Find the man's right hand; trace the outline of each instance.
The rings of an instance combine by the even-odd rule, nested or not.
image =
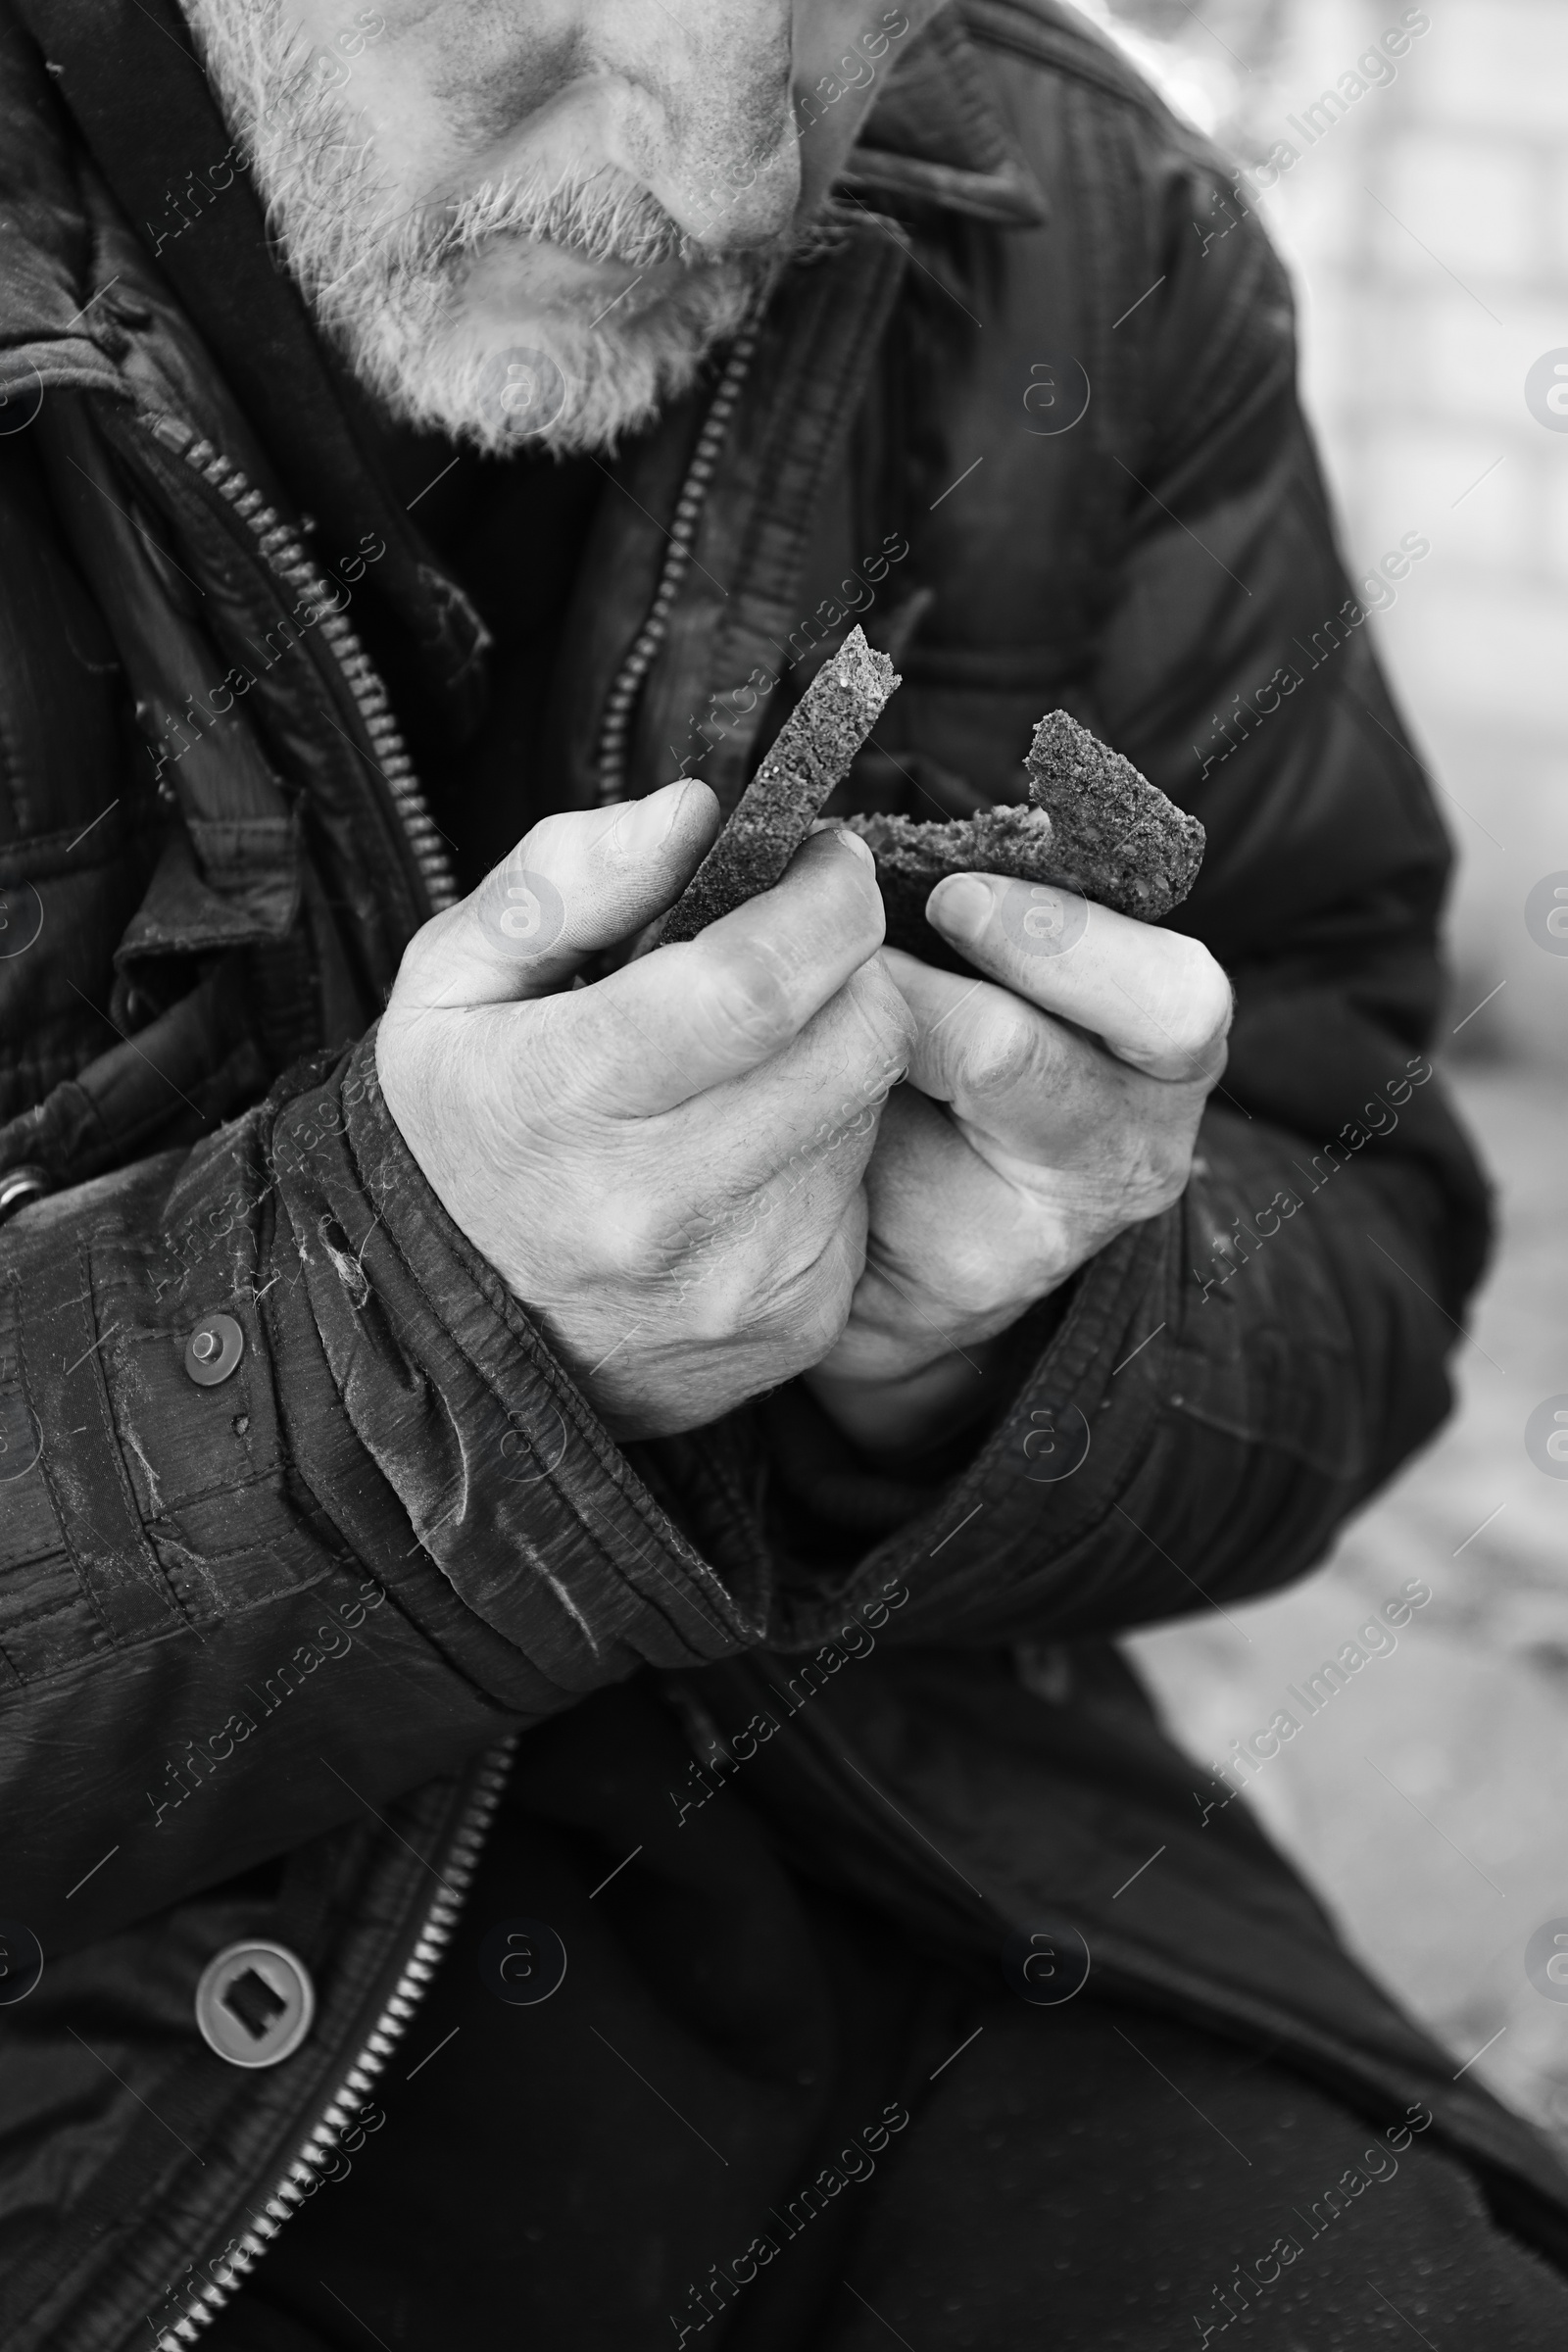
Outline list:
[[[863,1260],[867,1215],[861,1180],[887,1092],[905,1070],[913,1020],[877,955],[885,927],[872,858],[852,836],[823,831],[805,844],[780,883],[686,943],[660,950],[581,987],[571,982],[589,958],[629,939],[677,897],[715,832],[716,803],[706,785],[685,781],[623,808],[545,818],[468,899],[428,922],[409,945],[377,1035],[377,1071],[391,1115],[448,1212],[539,1321],[611,1428],[623,1438],[695,1428],[818,1362],[840,1337]]]

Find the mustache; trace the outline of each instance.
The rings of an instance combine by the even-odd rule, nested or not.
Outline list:
[[[587,174],[566,174],[546,184],[537,177],[504,177],[484,184],[414,225],[406,258],[436,268],[468,258],[497,237],[514,236],[559,247],[593,262],[616,262],[635,269],[670,264],[689,269],[716,258],[681,226],[650,191],[612,170]]]

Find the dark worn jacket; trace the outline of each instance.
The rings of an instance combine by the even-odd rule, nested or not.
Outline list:
[[[1318,1908],[1216,1784],[1167,1743],[1102,1642],[1115,1630],[1266,1590],[1300,1572],[1446,1410],[1444,1359],[1483,1248],[1483,1190],[1423,1054],[1439,998],[1434,937],[1447,850],[1342,570],[1295,396],[1288,289],[1213,156],[1054,0],[972,0],[898,59],[844,182],[830,250],[793,269],[746,352],[617,460],[577,576],[554,721],[555,806],[648,789],[688,759],[733,801],[789,694],[785,662],[841,635],[852,605],[906,640],[885,753],[939,797],[1015,796],[1030,723],[1064,703],[1205,822],[1208,858],[1182,915],[1236,977],[1236,1042],[1186,1199],[1086,1267],[1061,1319],[1017,1328],[1010,1401],[950,1478],[895,1495],[849,1462],[805,1483],[790,1399],[661,1446],[617,1447],[530,1317],[442,1214],[379,1099],[369,1029],[411,932],[454,888],[408,746],[466,726],[485,654],[471,610],[376,481],[324,373],[311,444],[280,476],[281,412],[317,362],[287,282],[196,336],[178,293],[193,246],[120,207],[135,147],[82,140],[61,100],[100,98],[125,6],[29,3],[0,17],[0,1160],[13,1214],[0,1235],[0,1908],[47,1953],[41,1984],[0,2014],[0,2334],[11,2352],[103,2352],[137,2340],[185,2266],[220,2299],[327,2163],[440,1958],[514,1738],[639,1669],[673,1679],[797,1852],[937,1941],[995,1966],[1015,1930],[1087,1939],[1097,1980],[1272,2047],[1384,2125],[1423,2100],[1513,2224],[1561,2253],[1565,2185],[1544,2152],[1342,1956]],[[314,1972],[315,2027],[280,2066],[236,2071],[198,2036],[193,1989],[213,1953],[247,1933],[279,1936]],[[219,1385],[192,1380],[186,1342],[213,1312],[235,1318],[244,1355]],[[893,1590],[871,1656],[834,1638]],[[786,1695],[804,1651],[820,1657],[811,1704]],[[367,646],[416,647],[383,678]]]

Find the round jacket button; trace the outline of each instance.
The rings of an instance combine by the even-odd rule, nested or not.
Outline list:
[[[185,1348],[184,1367],[189,1377],[200,1386],[216,1386],[227,1379],[237,1366],[243,1353],[245,1342],[243,1329],[234,1317],[224,1313],[207,1315],[192,1331]]]
[[[219,2056],[237,2067],[255,2069],[275,2065],[295,2052],[308,2033],[314,2017],[315,1997],[311,1977],[303,1962],[284,1945],[265,1939],[248,1939],[227,1946],[209,1963],[198,1984],[195,1999],[196,2020],[203,2037]]]

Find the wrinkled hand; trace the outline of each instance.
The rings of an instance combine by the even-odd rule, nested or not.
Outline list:
[[[918,1023],[907,1084],[888,1103],[866,1181],[872,1215],[866,1262],[844,1336],[808,1384],[844,1428],[867,1445],[899,1446],[937,1432],[977,1389],[990,1342],[1128,1227],[1161,1213],[1186,1189],[1200,1114],[1224,1066],[1233,1000],[1224,972],[1199,942],[1117,915],[1067,891],[987,875],[947,878],[927,902],[930,920],[984,976],[949,974],[892,950],[884,957]]]
[[[866,1208],[862,1180],[886,1094],[904,1069],[915,1023],[878,956],[884,921],[870,854],[836,832],[811,838],[777,886],[684,944],[662,949],[578,988],[572,979],[596,953],[629,940],[678,896],[716,829],[717,805],[706,785],[686,782],[623,808],[546,818],[466,901],[428,922],[409,946],[377,1036],[377,1069],[390,1112],[447,1211],[534,1315],[611,1427],[623,1438],[697,1427],[820,1359],[842,1333],[863,1261]]]

